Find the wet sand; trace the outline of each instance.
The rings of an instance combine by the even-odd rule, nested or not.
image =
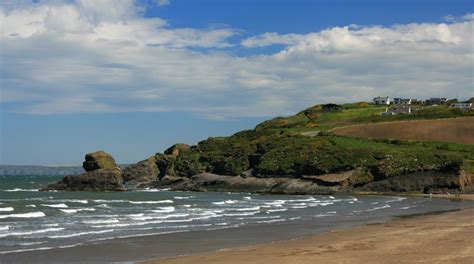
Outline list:
[[[349,263],[353,264],[380,263],[463,263],[470,264],[474,263],[474,208],[459,211],[411,217],[404,217],[387,223],[361,226],[293,240],[257,246],[238,247],[222,250],[212,253],[161,260],[147,261],[146,264],[176,264],[249,263],[270,263],[274,264],[285,263],[311,264],[316,263]]]

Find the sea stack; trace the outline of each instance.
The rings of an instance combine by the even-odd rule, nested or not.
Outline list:
[[[124,191],[125,189],[123,183],[122,172],[111,155],[103,151],[96,151],[96,152],[85,154],[85,160],[83,163],[83,167],[86,171],[85,173],[78,175],[70,175],[65,177],[59,182],[48,185],[44,190],[56,190],[79,191]]]

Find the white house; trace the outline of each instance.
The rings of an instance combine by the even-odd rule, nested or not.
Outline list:
[[[393,103],[396,105],[408,105],[412,104],[412,99],[396,98],[394,98]]]
[[[373,99],[373,103],[376,105],[389,105],[391,101],[389,97],[388,96],[384,97],[378,96]]]
[[[472,103],[454,103],[456,104],[452,104],[451,107],[455,108],[464,109],[472,109]]]

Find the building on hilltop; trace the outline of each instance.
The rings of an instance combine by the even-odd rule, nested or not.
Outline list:
[[[335,104],[331,104],[331,103],[329,104],[325,104],[321,106],[321,110],[324,112],[333,112],[342,111],[342,106]]]
[[[427,99],[425,102],[426,105],[437,105],[444,104],[448,101],[447,98],[429,98],[431,99]]]
[[[393,101],[394,104],[397,105],[408,105],[412,104],[412,99],[398,98],[394,98]]]
[[[373,103],[376,105],[389,105],[390,103],[391,102],[390,97],[386,96],[385,97],[379,96],[374,98],[373,99]]]

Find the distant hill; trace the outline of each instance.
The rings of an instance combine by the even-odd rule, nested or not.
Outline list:
[[[83,166],[34,166],[12,165],[0,165],[0,175],[5,176],[35,175],[38,176],[57,176],[74,175],[79,174],[84,172]]]

